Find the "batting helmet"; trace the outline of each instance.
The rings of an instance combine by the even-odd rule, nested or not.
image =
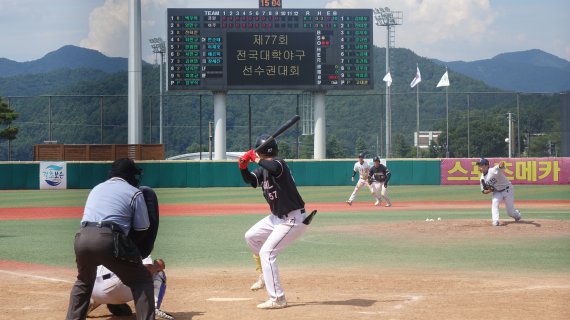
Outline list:
[[[257,152],[261,154],[269,156],[276,156],[278,153],[278,148],[277,143],[275,139],[272,140],[265,145]],[[270,137],[268,134],[262,134],[257,138],[254,149],[256,149],[261,145],[265,143]]]
[[[377,156],[376,155],[373,159],[374,162],[380,162],[380,158]]]
[[[123,179],[133,186],[138,187],[140,181],[140,177],[142,174],[142,169],[138,167],[132,159],[126,158],[120,158],[113,162],[109,176],[110,178],[115,177],[119,177]]]
[[[358,158],[364,158],[365,156],[365,154],[363,153],[359,153]]]

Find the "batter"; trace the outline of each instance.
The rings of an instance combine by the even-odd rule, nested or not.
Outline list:
[[[261,186],[263,194],[271,210],[271,214],[263,218],[248,230],[245,235],[246,242],[254,254],[260,258],[264,284],[270,299],[256,306],[261,309],[277,309],[287,307],[287,301],[280,280],[277,262],[277,255],[302,235],[308,227],[302,223],[305,217],[304,202],[299,193],[291,173],[285,161],[277,157],[278,151],[277,143],[273,140],[259,150],[257,155],[252,149],[239,158],[239,165],[243,180],[254,188]],[[268,139],[270,135],[261,135],[256,142],[256,149]],[[249,161],[253,161],[260,166],[250,172],[248,168]]]

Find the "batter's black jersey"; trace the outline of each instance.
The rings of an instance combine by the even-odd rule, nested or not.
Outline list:
[[[383,182],[387,183],[389,181],[391,174],[387,167],[382,164],[381,163],[378,167],[374,166],[371,167],[369,175],[369,179],[373,182]]]
[[[284,160],[279,158],[274,158],[270,160],[260,160],[259,165],[261,166],[250,172],[246,169],[240,171],[245,182],[250,184],[255,188],[261,185],[264,196],[270,207],[272,214],[279,216],[287,214],[292,211],[304,208],[305,204],[298,191],[290,170]]]

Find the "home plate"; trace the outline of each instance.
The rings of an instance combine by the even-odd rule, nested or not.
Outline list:
[[[222,302],[240,301],[245,301],[252,300],[252,298],[218,298],[215,297],[206,299],[207,301]]]

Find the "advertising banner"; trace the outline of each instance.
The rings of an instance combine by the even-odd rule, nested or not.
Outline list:
[[[570,158],[488,158],[491,167],[495,166],[501,161],[505,161],[505,174],[512,183],[521,185],[528,184],[570,184]],[[452,158],[450,159],[441,159],[441,185],[460,185],[479,184],[479,180],[481,175],[476,164],[479,159]]]
[[[67,189],[67,169],[66,162],[59,162],[42,161],[40,164],[39,171],[40,189]]]

